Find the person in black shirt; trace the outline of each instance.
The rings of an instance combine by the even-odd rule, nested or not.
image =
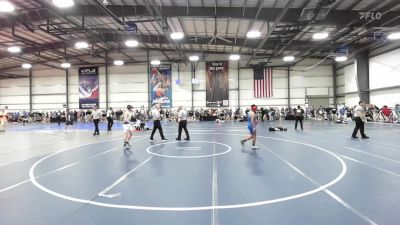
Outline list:
[[[304,110],[299,106],[297,106],[297,109],[295,111],[295,116],[296,120],[295,125],[295,130],[297,130],[297,126],[298,122],[300,122],[301,128],[302,131],[303,129],[303,124],[304,114]]]

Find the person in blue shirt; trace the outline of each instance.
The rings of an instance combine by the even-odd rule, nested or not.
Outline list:
[[[259,148],[256,145],[255,147],[256,139],[256,124],[257,126],[256,116],[257,106],[253,104],[251,107],[251,109],[247,114],[247,127],[250,133],[250,136],[247,138],[240,141],[241,145],[244,146],[244,143],[249,140],[252,140],[252,149],[255,150]]]

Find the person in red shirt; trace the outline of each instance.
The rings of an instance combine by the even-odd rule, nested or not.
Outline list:
[[[384,105],[382,109],[381,108],[381,112],[383,116],[385,122],[390,122],[393,116],[392,111],[392,110],[385,105]]]

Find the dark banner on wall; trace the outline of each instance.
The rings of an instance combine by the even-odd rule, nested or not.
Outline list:
[[[162,108],[172,108],[172,99],[171,72],[172,72],[171,68],[171,64],[164,64],[166,65],[151,66],[149,75],[150,83],[151,101],[151,106],[160,103]]]
[[[99,78],[98,67],[83,67],[85,68],[80,68],[78,69],[79,79],[79,108],[82,109],[90,109],[95,105],[99,105]]]
[[[229,96],[228,65],[228,61],[217,61],[213,62],[206,62],[206,106],[208,107],[229,106]]]

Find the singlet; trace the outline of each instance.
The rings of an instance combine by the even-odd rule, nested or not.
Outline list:
[[[247,123],[248,127],[252,127],[251,114],[251,110],[249,113],[248,111],[247,118]]]
[[[128,110],[124,112],[123,117],[123,121],[126,125],[126,123],[130,123],[132,116],[132,111]]]

